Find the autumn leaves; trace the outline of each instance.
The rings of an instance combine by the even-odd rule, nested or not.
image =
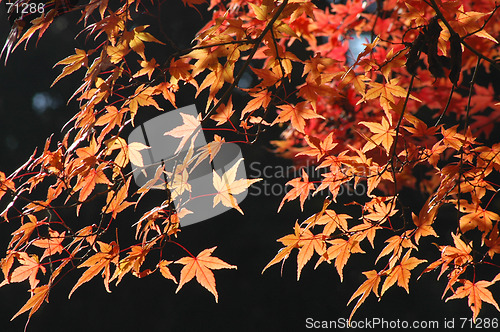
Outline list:
[[[273,141],[276,153],[299,161],[310,160],[323,171],[321,180],[313,182],[305,170],[286,184],[290,187],[277,209],[295,200],[302,211],[310,194],[326,193],[322,210],[303,220],[293,220],[293,232],[277,240],[284,246],[265,267],[264,271],[296,254],[297,280],[309,261],[316,259],[316,265],[332,264],[341,281],[352,257],[376,249],[378,256],[363,273],[366,278],[348,301],[355,302],[351,317],[370,294],[380,297],[396,286],[409,292],[412,275],[420,268],[429,273],[437,269],[448,280],[444,294],[449,299],[467,298],[475,319],[484,301],[499,308],[488,289],[499,279],[480,276],[482,267],[498,268],[500,217],[495,207],[499,185],[495,181],[500,171],[500,145],[487,142],[498,116],[499,103],[493,87],[463,82],[464,74],[495,69],[500,6],[489,1],[459,2],[404,0],[332,2],[319,9],[310,0],[209,1],[212,18],[195,37],[191,48],[154,58],[145,51],[148,44],[163,47],[164,43],[149,33],[153,27],[137,25],[134,18],[148,9],[149,2],[131,0],[114,7],[103,0],[81,4],[84,33],[98,41],[94,49],[79,49],[56,64],[64,67],[53,83],[84,68],[83,82],[74,94],[80,108],[68,124],[61,143],[48,139],[44,149],[9,177],[0,171],[0,199],[12,199],[1,217],[19,222],[1,266],[7,283],[29,280],[31,298],[16,316],[30,309],[30,316],[46,300],[61,272],[80,267],[82,274],[70,294],[96,276],[103,275],[106,288],[130,274],[140,278],[156,271],[177,284],[177,291],[194,278],[218,299],[213,270],[236,268],[213,256],[214,247],[194,255],[178,240],[180,220],[193,213],[185,205],[173,206],[174,199],[191,192],[192,170],[209,163],[210,208],[231,207],[244,214],[236,198],[259,179],[238,178],[238,170],[244,166],[238,157],[228,168],[212,169],[221,151],[236,136],[239,143],[255,143],[267,130],[282,127],[282,139]],[[127,142],[123,135],[131,126],[137,126],[136,115],[145,108],[161,112],[170,104],[176,107],[176,93],[185,88],[204,103],[202,117],[180,113],[181,123],[160,133],[176,140],[173,153],[183,156],[172,170],[165,169],[160,157],[148,171],[151,176],[135,191],[131,181],[134,173],[146,172],[147,163],[142,156],[154,147],[144,142]],[[135,244],[121,249],[117,235],[105,241],[102,236],[119,227],[123,210],[136,212],[154,188],[170,189],[170,196],[139,214],[131,223],[135,229]],[[351,213],[336,211],[342,186],[366,185],[366,197],[351,203]],[[100,201],[95,221],[69,224],[57,211],[70,208],[77,215],[91,201]],[[444,207],[455,209],[454,231],[443,234],[438,233],[439,213]],[[169,261],[162,258],[145,268],[149,254],[167,252],[172,245],[181,248],[186,256]],[[29,40],[37,30],[42,35],[53,20],[49,15],[36,20],[20,41]],[[436,238],[440,259],[428,262],[422,249],[429,238]],[[213,141],[196,146],[193,139],[200,134],[200,119],[214,135]],[[426,202],[411,210],[400,193],[404,187]],[[360,54],[350,54],[350,36],[369,36]],[[183,265],[179,279],[169,270],[174,263]],[[205,0],[182,0],[188,6],[198,8]],[[236,102],[236,92],[245,102],[243,106]],[[45,272],[48,283],[39,285]],[[42,190],[42,197],[28,196]],[[38,231],[48,227],[45,238]],[[240,82],[247,75],[245,88]]]

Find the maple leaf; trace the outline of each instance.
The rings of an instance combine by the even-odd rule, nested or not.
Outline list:
[[[392,255],[389,261],[395,263],[394,258],[399,258],[402,252],[403,248],[411,248],[418,249],[411,241],[408,237],[410,230],[400,235],[395,235],[386,240],[385,243],[388,243],[384,249],[380,253],[375,262],[376,262],[381,258],[391,253]]]
[[[257,93],[249,93],[249,95],[253,97],[246,105],[244,109],[241,112],[240,120],[244,118],[244,116],[248,113],[252,114],[261,107],[265,109],[267,108],[271,100],[272,95],[270,91],[265,89]]]
[[[277,123],[282,123],[290,121],[293,128],[302,133],[304,133],[305,120],[310,119],[317,118],[324,119],[324,117],[316,113],[308,106],[309,102],[301,102],[296,105],[281,105],[277,107],[282,110],[279,114],[277,118],[270,125],[274,125]]]
[[[151,80],[151,77],[156,68],[159,66],[154,58],[149,61],[142,60],[139,60],[139,64],[141,65],[142,69],[135,73],[132,77],[136,78],[146,74],[148,75],[148,79]]]
[[[458,125],[456,125],[450,128],[446,129],[442,125],[441,129],[441,133],[443,137],[442,141],[446,145],[444,146],[450,147],[456,150],[460,150],[464,144],[465,138],[462,134],[458,133],[457,132]]]
[[[291,251],[295,248],[299,248],[300,235],[302,230],[296,221],[294,229],[294,234],[290,234],[283,237],[277,240],[277,242],[280,242],[286,246],[278,251],[274,258],[266,265],[262,271],[263,273],[271,266],[279,262],[287,259]],[[298,268],[298,276],[300,274]]]
[[[418,245],[420,237],[431,236],[438,237],[432,226],[439,208],[441,204],[436,204],[431,207],[429,206],[432,196],[430,196],[420,211],[418,216],[412,213],[412,219],[417,228],[414,234],[415,242]]]
[[[73,193],[81,190],[79,196],[79,201],[84,202],[94,189],[96,184],[102,184],[113,185],[106,176],[103,171],[107,164],[100,164],[97,169],[90,169],[86,175],[81,177],[81,179],[77,183],[73,189]]]
[[[47,13],[43,12],[41,16],[36,18],[31,21],[31,26],[17,42],[15,46],[14,45],[14,50],[26,39],[25,50],[30,39],[38,29],[39,31],[40,29],[38,38],[37,43],[48,28],[52,23],[57,12],[54,8]]]
[[[39,281],[36,277],[39,270],[45,274],[46,270],[44,266],[40,264],[40,262],[37,255],[29,255],[25,252],[17,252],[15,255],[18,261],[21,265],[14,269],[7,278],[0,283],[0,287],[14,282],[18,283],[29,279],[30,288],[33,289],[38,285]]]
[[[294,234],[287,235],[277,240],[277,241],[282,243],[285,247],[281,249],[278,253],[263,269],[262,273],[271,266],[287,258],[289,254],[294,248],[298,248],[299,250],[297,257],[297,280],[300,279],[301,272],[306,263],[310,260],[314,252],[321,256],[325,253],[325,243],[322,234],[314,235],[309,229],[301,228],[296,221],[294,228]]]
[[[391,287],[397,281],[398,286],[403,287],[409,294],[409,282],[411,271],[417,266],[422,263],[428,260],[421,260],[414,257],[410,257],[411,249],[406,252],[406,253],[399,263],[396,265],[389,271],[381,290],[381,297],[385,292],[385,291]]]
[[[241,158],[227,171],[221,176],[213,169],[213,183],[214,187],[217,191],[213,201],[213,208],[220,202],[225,206],[234,208],[242,214],[244,214],[240,207],[238,206],[237,201],[233,196],[241,193],[254,183],[262,180],[261,178],[255,179],[243,179],[235,180],[237,169],[243,158]]]
[[[37,220],[34,215],[28,215],[29,221],[25,223],[15,231],[11,235],[13,236],[9,244],[9,248],[16,250],[20,246],[28,242],[32,234],[37,227],[43,223]],[[17,242],[15,246],[12,248],[12,245]]]
[[[131,271],[135,276],[140,278],[151,273],[150,269],[142,272],[141,273],[140,269],[146,258],[146,257],[155,241],[150,242],[145,245],[134,245],[130,247],[130,251],[127,256],[119,261],[116,267],[115,271],[113,275],[109,281],[110,282],[117,278],[116,285],[120,283],[125,274]]]
[[[174,154],[176,154],[181,151],[188,139],[195,140],[200,131],[201,127],[200,121],[195,117],[189,114],[180,113],[183,121],[182,125],[178,126],[171,130],[164,133],[164,135],[168,135],[177,138],[181,138],[181,141],[178,146]]]
[[[134,95],[125,102],[124,106],[128,105],[131,114],[132,124],[139,106],[154,106],[157,110],[164,111],[157,103],[154,99],[152,95],[159,93],[156,88],[157,87],[152,87],[144,88],[144,84],[141,84],[135,91]]]
[[[164,277],[167,279],[169,279],[173,280],[176,284],[178,283],[176,279],[171,273],[169,268],[168,267],[169,264],[173,262],[162,260],[158,263],[157,267],[159,268],[162,275]]]
[[[36,312],[40,307],[44,301],[48,302],[48,296],[50,289],[49,285],[45,285],[32,289],[33,294],[23,307],[11,318],[11,321],[26,311],[30,310],[28,317],[28,321],[35,311]]]
[[[307,155],[312,157],[316,157],[317,162],[329,151],[335,148],[339,144],[334,142],[334,134],[332,131],[326,138],[322,139],[315,137],[307,135],[305,136],[305,140],[310,148],[304,151],[298,153],[296,156],[303,155]]]
[[[461,36],[469,34],[474,33],[474,37],[475,36],[487,39],[498,45],[498,41],[481,27],[480,20],[485,16],[492,14],[492,12],[484,13],[472,11],[465,12],[463,4],[458,9],[457,14],[455,20],[452,20],[449,22],[453,29]]]
[[[135,28],[131,31],[124,31],[123,36],[123,40],[129,45],[132,50],[141,56],[144,61],[147,61],[144,53],[145,46],[143,42],[153,42],[165,45],[164,43],[158,40],[150,34],[144,31],[149,25],[140,26]]]
[[[460,226],[460,230],[464,233],[477,227],[481,231],[487,233],[492,229],[493,225],[492,220],[496,221],[500,220],[500,216],[492,211],[488,211],[474,204],[470,204],[461,199],[460,210],[466,214],[460,218],[459,222]]]
[[[129,177],[126,183],[117,191],[112,190],[108,193],[106,203],[102,210],[105,213],[112,213],[112,219],[116,219],[117,214],[121,212],[130,206],[136,204],[131,202],[125,201],[128,196],[128,190],[132,177]]]
[[[454,233],[451,233],[454,242],[454,246],[449,245],[445,246],[439,246],[441,253],[441,258],[434,262],[429,265],[422,273],[425,273],[433,270],[441,265],[441,270],[438,277],[439,278],[446,270],[451,262],[459,269],[466,265],[473,260],[472,256],[470,254],[472,250],[472,247],[461,240],[459,235],[455,235]]]
[[[345,232],[349,229],[348,226],[347,219],[352,219],[351,215],[345,214],[337,214],[334,210],[330,210],[326,209],[321,217],[316,220],[315,224],[320,225],[325,225],[322,234],[327,235],[334,233],[337,228],[341,230],[339,231]]]
[[[218,302],[218,294],[216,290],[216,284],[214,275],[212,270],[219,269],[237,269],[237,267],[229,264],[216,257],[211,256],[213,252],[217,247],[212,247],[212,248],[203,250],[195,257],[184,257],[174,262],[177,264],[181,264],[186,265],[182,268],[178,287],[177,286],[176,293],[188,282],[196,276],[196,280],[204,287],[214,295],[216,302]]]
[[[335,267],[339,275],[341,282],[343,281],[343,269],[351,255],[351,254],[356,253],[364,253],[364,252],[359,245],[359,235],[353,235],[347,240],[340,238],[326,241],[332,245],[327,249],[325,254],[321,256],[316,264],[315,268],[324,261],[330,263],[332,259],[335,259]]]
[[[298,244],[300,247],[299,252],[297,256],[297,280],[299,280],[301,272],[306,263],[310,260],[314,252],[321,256],[325,251],[325,243],[322,234],[315,235],[309,230],[304,230],[300,235],[300,239]]]
[[[59,254],[63,252],[64,248],[61,244],[65,238],[65,232],[60,234],[54,230],[49,230],[49,237],[42,239],[38,239],[32,242],[32,244],[40,248],[46,248],[40,259],[41,262],[45,258],[53,255],[59,253]]]
[[[106,142],[108,148],[107,155],[111,154],[115,150],[120,150],[118,154],[115,158],[114,162],[118,167],[123,168],[130,162],[136,166],[144,167],[143,159],[140,151],[151,148],[139,142],[131,142],[129,145],[122,137],[114,137]]]
[[[374,270],[370,270],[372,271],[367,271],[362,273],[366,276],[367,280],[360,285],[360,286],[351,297],[347,304],[348,305],[357,297],[362,296],[358,300],[350,315],[349,320],[351,319],[355,312],[359,307],[366,299],[372,291],[378,298],[379,296],[378,292],[378,288],[381,278],[381,276]]]
[[[84,66],[88,68],[88,55],[85,51],[75,48],[75,55],[69,56],[55,64],[54,67],[58,65],[67,65],[63,69],[62,73],[55,79],[51,86],[51,87],[64,77],[74,72]]]
[[[233,108],[232,100],[232,96],[230,96],[227,105],[223,104],[220,105],[216,111],[216,114],[210,116],[211,119],[217,122],[216,126],[222,125],[223,124],[229,121],[235,110]]]
[[[394,215],[398,211],[395,206],[391,201],[384,203],[388,199],[390,200],[390,197],[376,197],[366,204],[365,205],[367,213],[363,215],[364,218],[372,222],[380,224],[388,218]]]
[[[373,135],[366,140],[368,140],[362,149],[363,153],[371,150],[378,146],[382,146],[385,150],[388,156],[389,155],[391,147],[394,141],[394,137],[396,136],[396,130],[392,129],[390,124],[386,118],[382,118],[381,123],[369,122],[360,122],[359,124],[363,125],[369,128]]]
[[[344,183],[349,181],[349,178],[345,176],[342,172],[329,172],[325,174],[320,175],[324,177],[321,183],[318,187],[313,194],[313,196],[323,190],[327,188],[333,196],[333,200],[336,202],[337,197],[341,187]]]
[[[483,301],[493,305],[500,312],[500,308],[497,303],[494,299],[492,293],[486,288],[488,287],[497,281],[496,277],[492,282],[484,280],[473,282],[463,279],[459,280],[463,285],[457,288],[454,292],[454,294],[447,298],[446,301],[453,299],[458,299],[468,297],[468,304],[471,309],[473,313],[473,319],[476,323],[476,319],[481,309]]]
[[[495,253],[496,254],[500,254],[500,239],[499,234],[498,221],[492,230],[488,238],[484,240],[485,245],[489,247],[488,254],[492,259]]]
[[[109,244],[99,241],[96,243],[99,244],[100,251],[95,254],[89,258],[84,262],[78,266],[78,268],[89,267],[82,275],[77,282],[68,295],[68,300],[75,290],[84,283],[88,282],[90,280],[103,270],[104,284],[108,292],[110,292],[109,288],[110,276],[111,278],[110,265],[112,262],[117,265],[119,256],[119,247],[114,241]]]
[[[95,126],[105,126],[100,135],[98,141],[102,143],[102,140],[114,127],[122,125],[123,117],[129,110],[128,108],[123,108],[119,110],[114,106],[105,106],[106,114],[99,117],[95,123]]]
[[[262,69],[250,67],[250,68],[258,77],[262,79],[262,80],[255,88],[263,87],[267,88],[267,87],[275,85],[279,81],[280,77],[278,74],[271,70],[267,69]]]
[[[0,199],[10,190],[15,191],[15,185],[13,181],[9,179],[6,178],[5,173],[4,173],[0,171]]]
[[[176,84],[172,84],[168,82],[163,82],[156,86],[156,90],[154,91],[158,91],[162,93],[163,97],[167,100],[175,107],[176,107],[175,98],[175,93],[178,89],[178,85]]]
[[[356,74],[353,70],[349,69],[347,69],[343,74],[339,83],[339,86],[342,87],[349,84],[352,84],[354,88],[359,94],[363,95],[365,94],[366,86],[365,81],[369,81],[369,78],[364,75],[360,74],[360,75]]]
[[[308,196],[310,191],[315,189],[314,183],[309,182],[309,178],[307,173],[302,168],[302,178],[298,177],[287,182],[286,185],[290,185],[295,187],[289,191],[283,198],[278,209],[278,213],[286,201],[290,201],[295,199],[300,196],[300,202],[301,210],[303,210],[304,203]]]
[[[392,119],[390,112],[392,108],[390,103],[395,104],[396,102],[394,97],[406,97],[407,92],[402,86],[398,85],[399,78],[394,78],[385,83],[369,82],[372,88],[367,91],[363,98],[356,103],[359,104],[364,101],[379,98],[380,104],[384,111],[388,119]],[[409,97],[415,100],[420,101],[419,99],[411,95]]]

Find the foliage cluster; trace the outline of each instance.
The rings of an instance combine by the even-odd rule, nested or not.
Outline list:
[[[184,194],[190,200],[189,174],[199,163],[210,162],[226,142],[252,144],[273,125],[285,127],[281,140],[273,141],[276,154],[294,159],[297,165],[312,160],[323,172],[321,181],[310,180],[306,172],[286,183],[291,186],[278,209],[298,198],[302,210],[309,195],[326,195],[322,209],[310,217],[294,223],[293,233],[278,239],[284,246],[264,269],[283,261],[297,251],[297,277],[315,254],[319,257],[316,264],[333,263],[340,277],[351,255],[371,250],[380,251],[375,263],[367,262],[366,280],[354,293],[350,301],[357,300],[350,317],[371,293],[380,298],[395,284],[408,292],[413,269],[425,263],[424,274],[439,269],[438,276],[449,280],[442,294],[447,300],[467,298],[475,320],[485,301],[500,310],[488,287],[500,280],[498,257],[500,250],[498,201],[500,162],[500,143],[492,144],[489,138],[500,117],[500,103],[492,85],[481,85],[477,78],[480,73],[499,74],[500,5],[492,0],[463,1],[449,0],[354,0],[327,2],[304,0],[181,0],[187,6],[212,13],[212,19],[194,38],[192,47],[180,50],[164,31],[161,38],[148,32],[150,26],[133,24],[139,15],[154,15],[167,1],[126,0],[113,5],[106,0],[91,0],[72,8],[81,12],[82,35],[89,40],[89,49],[79,49],[56,64],[64,67],[54,84],[71,74],[84,73],[82,83],[71,98],[78,99],[80,108],[66,126],[63,140],[55,142],[48,138],[42,151],[37,151],[18,169],[8,176],[0,172],[0,199],[8,203],[0,216],[7,222],[18,223],[1,264],[4,280],[0,286],[28,280],[32,296],[14,317],[30,310],[29,317],[48,299],[50,291],[68,272],[81,267],[84,271],[69,295],[96,275],[103,274],[106,290],[114,280],[118,284],[127,273],[141,278],[156,272],[178,284],[177,291],[194,278],[218,298],[212,269],[237,268],[213,256],[214,247],[194,255],[179,241],[179,220],[191,210],[172,208],[172,198]],[[176,108],[176,93],[190,85],[196,89],[195,98],[202,98],[206,106],[198,120],[184,115],[182,125],[166,134],[179,138],[179,150],[193,141],[200,120],[206,130],[216,133],[212,142],[197,150],[191,144],[184,162],[169,173],[158,163],[154,179],[138,189],[131,184],[132,172],[146,168],[140,153],[150,147],[123,139],[123,132],[135,125],[136,114],[147,107],[164,111],[160,105],[168,103]],[[136,244],[122,247],[117,233],[106,236],[120,225],[120,215],[126,208],[140,209],[140,202],[154,188],[167,186],[172,196],[136,217]],[[24,19],[16,20],[4,50],[8,54],[38,33],[39,39],[60,13],[60,0],[56,0],[27,26]],[[235,179],[235,168],[222,175],[214,173],[214,205],[223,204],[243,212],[233,198],[259,179]],[[352,203],[359,213],[351,215],[334,211],[341,186],[366,184],[367,196]],[[60,210],[72,210],[76,215],[91,202],[101,205],[97,221],[66,222]],[[439,259],[432,262],[416,257],[425,237],[439,237]],[[170,272],[171,262],[161,256],[173,246],[181,247],[188,255],[173,262],[184,266],[178,278]],[[427,198],[419,210],[411,211],[402,193],[405,189],[419,192]],[[451,233],[437,234],[442,209],[455,211]],[[155,45],[176,50],[160,59],[148,56],[147,47]],[[366,38],[363,51],[352,57],[349,45],[357,38]],[[242,109],[232,104],[232,94],[236,91],[245,95],[248,101]],[[253,75],[251,86],[242,85],[244,73]],[[385,248],[375,248],[374,238],[385,240]],[[155,260],[154,268],[143,268],[144,261]]]

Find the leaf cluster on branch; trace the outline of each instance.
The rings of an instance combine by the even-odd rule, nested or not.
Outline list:
[[[0,286],[28,280],[32,296],[14,317],[29,310],[29,318],[49,296],[50,289],[72,270],[85,269],[69,296],[83,284],[101,273],[107,291],[114,280],[118,284],[127,273],[140,278],[156,272],[179,284],[177,290],[194,278],[218,299],[213,270],[237,268],[211,255],[215,248],[206,249],[195,256],[179,242],[179,220],[192,211],[172,206],[173,197],[190,193],[189,172],[201,163],[210,163],[224,143],[252,144],[272,127],[284,128],[280,140],[273,141],[277,155],[293,159],[299,166],[311,160],[322,173],[322,180],[311,179],[305,171],[286,184],[292,187],[283,198],[278,210],[299,198],[301,211],[310,196],[325,196],[322,210],[303,220],[292,221],[294,232],[277,240],[284,246],[263,270],[297,253],[297,280],[306,264],[317,254],[317,265],[333,262],[342,282],[344,269],[352,255],[373,251],[379,252],[376,262],[367,262],[371,269],[363,273],[367,279],[354,293],[348,303],[357,299],[351,317],[371,293],[380,298],[395,284],[408,292],[417,267],[425,265],[420,275],[439,269],[438,276],[448,279],[442,296],[448,299],[467,298],[475,320],[484,301],[500,309],[488,288],[499,280],[499,212],[491,202],[499,202],[500,143],[492,143],[490,138],[500,119],[500,101],[492,85],[481,85],[479,73],[499,74],[500,4],[492,0],[462,1],[432,0],[353,0],[329,2],[302,0],[181,0],[187,6],[212,13],[211,19],[197,34],[190,49],[179,49],[165,31],[153,37],[152,26],[133,24],[139,15],[156,15],[168,1],[127,0],[113,5],[106,0],[80,1],[73,9],[81,12],[82,34],[88,41],[88,49],[79,49],[55,65],[64,67],[54,84],[73,74],[83,77],[73,96],[79,103],[79,109],[65,127],[64,138],[57,142],[49,137],[42,151],[37,151],[10,176],[0,172],[0,199],[8,203],[0,215],[6,222],[18,224],[1,263],[4,280]],[[183,124],[165,134],[180,139],[176,153],[188,146],[185,160],[169,174],[159,162],[154,178],[138,189],[130,183],[134,172],[146,169],[140,152],[151,147],[125,141],[122,133],[135,125],[137,113],[149,108],[164,111],[163,105],[176,107],[177,92],[191,87],[197,92],[193,95],[205,105],[200,118],[205,130],[215,131],[215,140],[200,148],[193,148],[197,120],[183,113]],[[125,210],[140,209],[140,201],[154,188],[168,188],[172,196],[136,217],[136,243],[122,247],[116,229]],[[59,13],[56,5],[29,22],[17,20],[6,44],[7,55],[36,34],[40,38]],[[235,179],[237,165],[222,176],[213,172],[214,202],[242,211],[233,197],[260,179]],[[352,215],[339,212],[339,189],[360,184],[367,186],[366,196],[351,203],[359,211]],[[61,211],[71,211],[77,216],[89,203],[100,206],[96,223],[66,221]],[[439,259],[430,263],[418,254],[424,237],[439,237]],[[161,257],[174,246],[188,254],[173,263],[184,265],[178,280],[170,271],[171,262]],[[425,196],[425,204],[412,211],[402,191],[411,190]],[[452,227],[440,227],[442,210],[456,212]],[[172,51],[162,58],[153,58],[147,50],[155,45]],[[350,52],[355,38],[365,39],[364,49],[356,56]],[[247,98],[244,108],[232,103],[236,90]],[[243,74],[252,76],[250,87],[242,83]],[[377,248],[375,240],[385,242],[384,248]],[[153,259],[152,269],[142,266]]]

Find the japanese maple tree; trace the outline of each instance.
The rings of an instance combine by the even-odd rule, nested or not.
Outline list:
[[[164,0],[130,0],[113,3],[103,0],[87,0],[63,9],[81,13],[81,35],[89,47],[78,49],[54,65],[62,70],[53,83],[53,90],[69,75],[80,75],[82,82],[68,99],[77,99],[80,107],[65,127],[61,141],[51,138],[11,175],[0,172],[1,219],[17,225],[1,261],[4,285],[28,281],[31,297],[13,318],[29,311],[28,318],[48,299],[52,288],[68,273],[81,273],[69,296],[92,278],[102,274],[106,290],[128,274],[141,278],[155,272],[178,284],[176,292],[194,278],[218,299],[214,270],[237,268],[212,255],[216,247],[193,253],[182,245],[180,220],[193,211],[173,208],[172,199],[192,190],[188,181],[192,170],[202,163],[210,163],[225,143],[253,144],[261,139],[263,133],[276,126],[282,129],[281,139],[273,142],[276,155],[293,159],[297,167],[312,162],[323,178],[315,179],[304,170],[288,182],[289,189],[276,209],[278,214],[286,205],[302,211],[311,196],[322,197],[322,209],[308,218],[289,220],[293,232],[277,240],[284,246],[263,269],[275,274],[274,265],[296,255],[298,280],[309,261],[333,265],[342,281],[352,255],[375,251],[379,257],[363,262],[366,280],[353,293],[351,318],[369,296],[383,297],[392,286],[409,291],[416,277],[447,278],[443,296],[447,300],[466,298],[475,321],[484,302],[500,310],[489,288],[500,279],[499,209],[500,171],[500,146],[492,134],[500,119],[500,97],[491,82],[478,79],[479,73],[500,76],[500,4],[493,0],[462,1],[448,0],[371,0],[323,1],[299,0],[181,0],[195,11],[211,13],[211,18],[186,49],[174,47],[166,32],[156,36],[150,32],[162,17],[148,25],[134,24],[141,15],[155,16],[155,10],[169,4]],[[183,124],[164,133],[178,139],[177,153],[188,151],[182,163],[171,172],[158,163],[154,177],[140,188],[132,184],[133,173],[146,170],[141,151],[151,148],[145,144],[126,141],[123,133],[138,125],[135,118],[145,108],[176,108],[176,93],[191,88],[205,106],[198,118],[182,113]],[[16,19],[2,53],[8,57],[17,47],[41,36],[61,13],[64,1],[55,0],[28,18]],[[245,213],[234,198],[260,179],[236,179],[239,161],[222,175],[213,172],[213,205],[223,205]],[[124,211],[135,210],[136,242],[122,246],[116,227],[130,227],[119,221]],[[366,194],[349,203],[358,212],[347,214],[337,200],[341,187],[366,185]],[[141,202],[155,188],[169,188],[170,196],[148,211],[138,213]],[[199,122],[215,136],[213,141],[197,149],[193,146]],[[81,210],[89,204],[99,205],[97,219],[90,222],[78,217]],[[423,205],[413,208],[404,192],[416,192],[425,197]],[[173,247],[181,248],[186,255],[170,262],[162,257]],[[418,250],[425,246],[440,253],[440,258],[432,262]],[[364,48],[358,55],[351,52],[353,40],[364,40]],[[148,51],[152,46],[166,49],[165,56],[153,58]],[[246,105],[232,104],[235,91],[246,96]],[[79,222],[66,222],[62,210],[73,213]],[[177,277],[170,270],[172,263],[184,266]],[[250,87],[242,83],[244,74],[252,76]],[[422,238],[434,237],[434,244]],[[443,217],[442,210],[454,217]]]

